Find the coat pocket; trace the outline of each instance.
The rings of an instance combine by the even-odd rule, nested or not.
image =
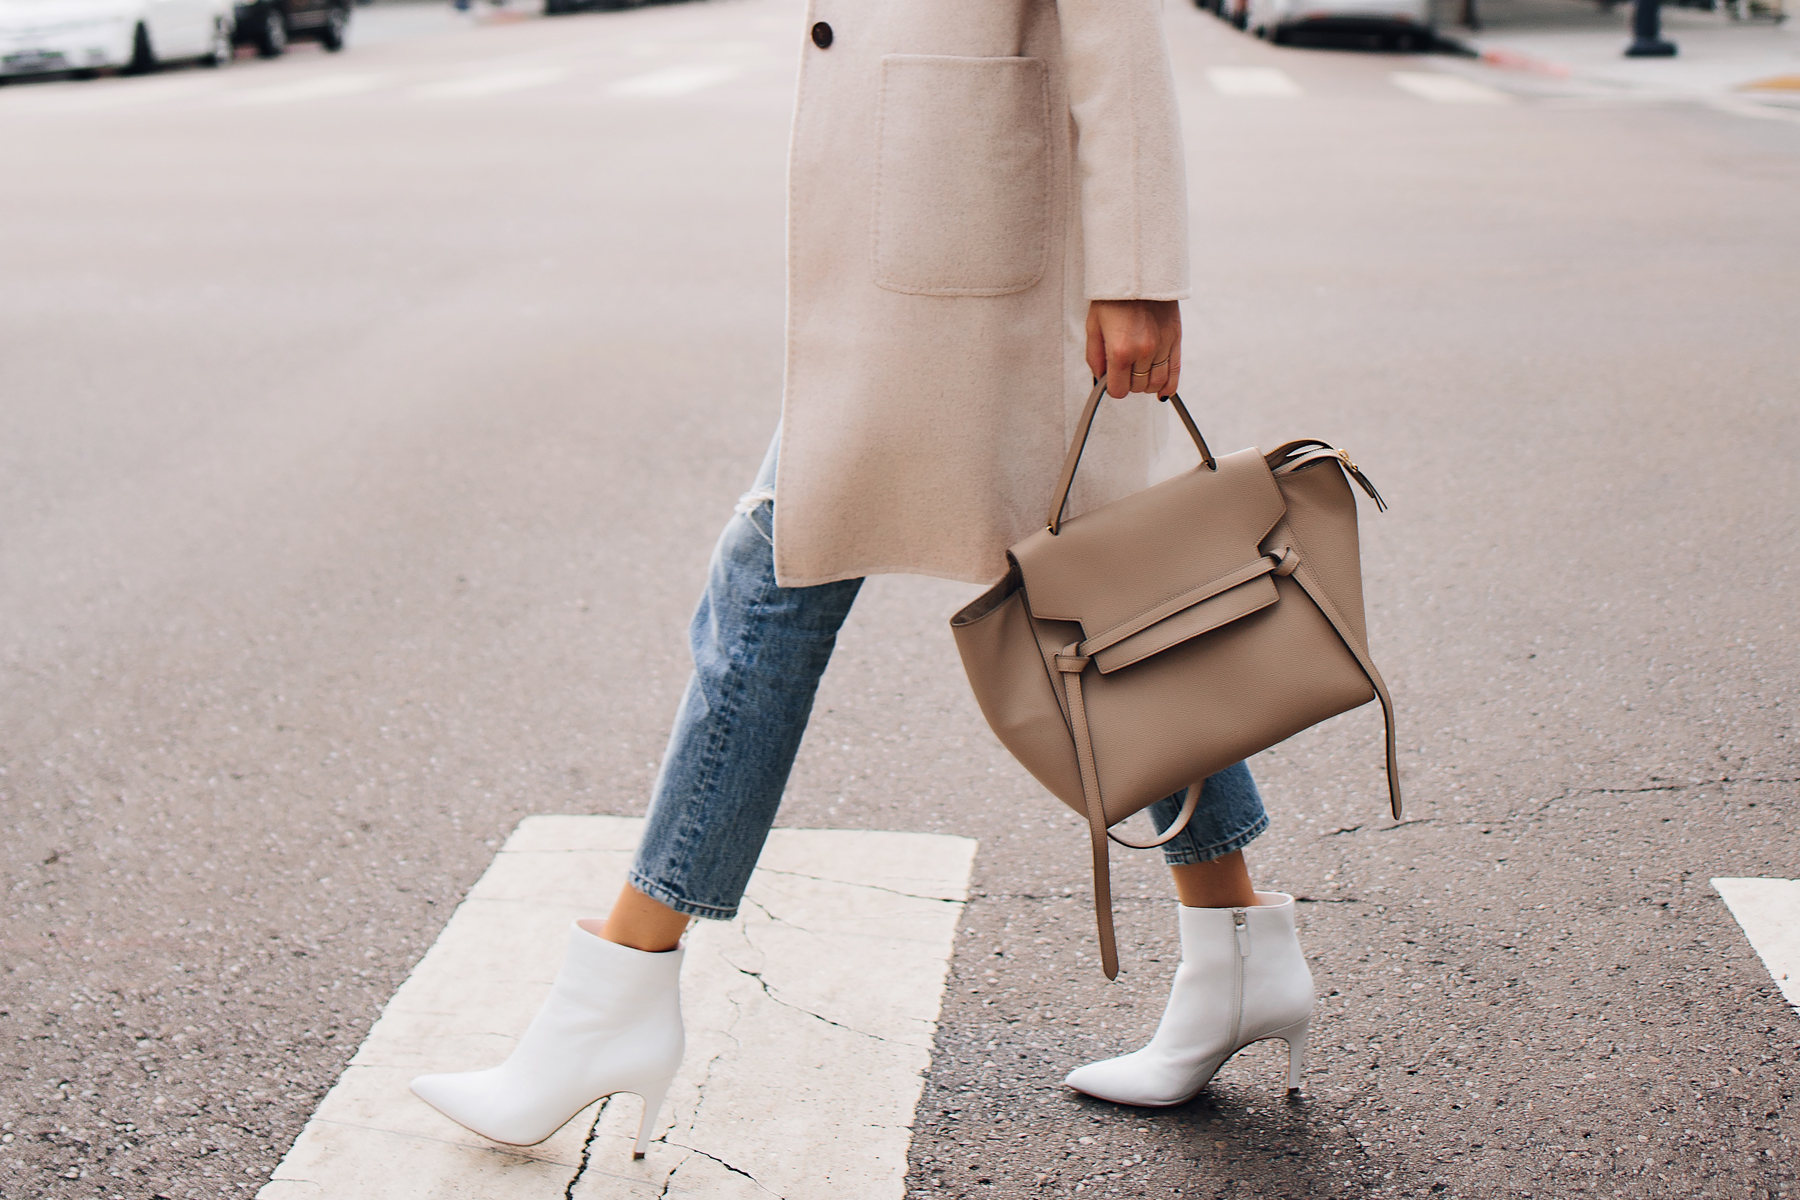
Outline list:
[[[1047,78],[1043,62],[1037,59],[890,55],[881,60],[873,260],[875,280],[884,289],[911,294],[987,296],[1017,292],[1033,286],[1044,274],[1049,249],[1051,160]]]

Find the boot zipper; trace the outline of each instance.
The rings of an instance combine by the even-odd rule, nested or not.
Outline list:
[[[1232,909],[1237,954],[1234,958],[1232,1017],[1228,1042],[1228,1053],[1236,1049],[1240,1030],[1243,1006],[1244,963],[1250,952],[1250,945],[1246,912],[1242,909]]]

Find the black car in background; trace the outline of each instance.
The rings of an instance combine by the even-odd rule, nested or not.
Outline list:
[[[235,42],[254,46],[262,57],[276,57],[283,53],[290,41],[297,39],[318,40],[326,50],[335,52],[343,48],[350,15],[350,0],[239,0],[236,6]]]
[[[652,0],[544,0],[543,11],[545,15],[559,15],[587,11],[616,11],[637,7]]]

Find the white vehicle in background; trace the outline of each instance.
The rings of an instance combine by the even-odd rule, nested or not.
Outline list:
[[[1436,43],[1431,0],[1245,0],[1244,27],[1276,44],[1286,43],[1296,33],[1374,38],[1387,47],[1399,50],[1427,50]]]
[[[0,79],[50,72],[90,72],[108,67],[141,72],[164,62],[195,59],[213,66],[228,62],[233,54],[233,0],[0,0]]]

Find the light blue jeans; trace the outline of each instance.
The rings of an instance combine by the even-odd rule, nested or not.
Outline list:
[[[753,485],[726,526],[710,562],[707,585],[689,630],[695,668],[679,709],[629,881],[638,891],[686,915],[716,919],[732,919],[773,823],[809,717],[818,683],[863,580],[855,579],[802,588],[778,587],[773,566],[774,489],[779,431]],[[1200,803],[1188,827],[1163,847],[1165,860],[1174,865],[1207,861],[1237,851],[1264,831],[1269,823],[1248,766],[1240,762],[1206,779]],[[1150,813],[1159,832],[1178,816],[1186,791],[1156,802]]]

